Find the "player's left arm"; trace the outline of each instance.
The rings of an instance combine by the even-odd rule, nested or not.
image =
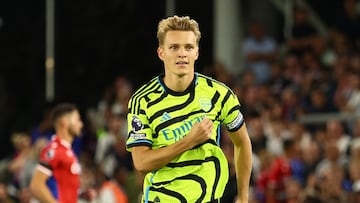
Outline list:
[[[245,123],[243,123],[241,127],[237,131],[233,132],[229,132],[230,137],[234,145],[234,158],[237,180],[237,184],[238,192],[237,203],[246,203],[248,202],[250,178],[251,174],[252,164],[252,150],[251,143]]]
[[[53,203],[57,203],[57,201],[53,196],[46,184],[47,179],[48,181],[49,175],[45,173],[38,169],[35,169],[30,185],[30,189],[32,193],[40,202]]]

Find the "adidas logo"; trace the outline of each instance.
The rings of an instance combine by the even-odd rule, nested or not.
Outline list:
[[[154,199],[154,203],[160,203],[160,199],[157,195]]]
[[[164,112],[162,116],[160,121],[163,122],[168,120],[172,118],[171,117],[167,112]]]

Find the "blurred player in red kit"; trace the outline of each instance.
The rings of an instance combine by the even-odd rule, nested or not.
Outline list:
[[[73,140],[78,136],[80,136],[83,123],[80,117],[80,113],[75,105],[68,103],[63,103],[54,107],[52,113],[52,117],[56,133],[55,135],[46,147],[41,151],[39,162],[35,170],[30,184],[30,188],[35,197],[41,202],[52,203],[76,203],[78,200],[78,195],[80,184],[79,175],[80,177],[81,168],[77,158],[71,147]]]

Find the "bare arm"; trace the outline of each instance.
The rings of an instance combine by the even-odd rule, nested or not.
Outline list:
[[[204,118],[202,122],[194,124],[188,135],[181,140],[171,145],[154,150],[147,146],[143,146],[133,147],[132,151],[132,155],[135,168],[139,171],[143,172],[147,172],[155,170],[161,168],[167,164],[176,157],[187,150],[191,149],[197,145],[202,143],[210,139],[213,127],[213,123],[208,118]]]
[[[248,203],[248,197],[250,180],[252,165],[252,152],[250,139],[247,130],[245,123],[240,129],[235,132],[230,132],[230,136],[232,141],[234,145],[234,157],[235,165],[237,180],[238,195],[237,199],[237,203]]]
[[[32,193],[40,202],[53,203],[57,203],[57,201],[53,196],[48,188],[46,184],[46,182],[49,177],[48,175],[44,173],[37,169],[36,169],[33,175],[30,185],[30,189]]]

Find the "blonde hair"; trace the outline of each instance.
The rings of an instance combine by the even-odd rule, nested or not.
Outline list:
[[[159,44],[159,45],[163,45],[165,36],[168,31],[193,31],[196,37],[196,42],[198,45],[201,37],[201,33],[199,29],[198,23],[194,20],[187,16],[180,17],[176,15],[173,16],[169,17],[160,21],[158,25],[157,37]]]

